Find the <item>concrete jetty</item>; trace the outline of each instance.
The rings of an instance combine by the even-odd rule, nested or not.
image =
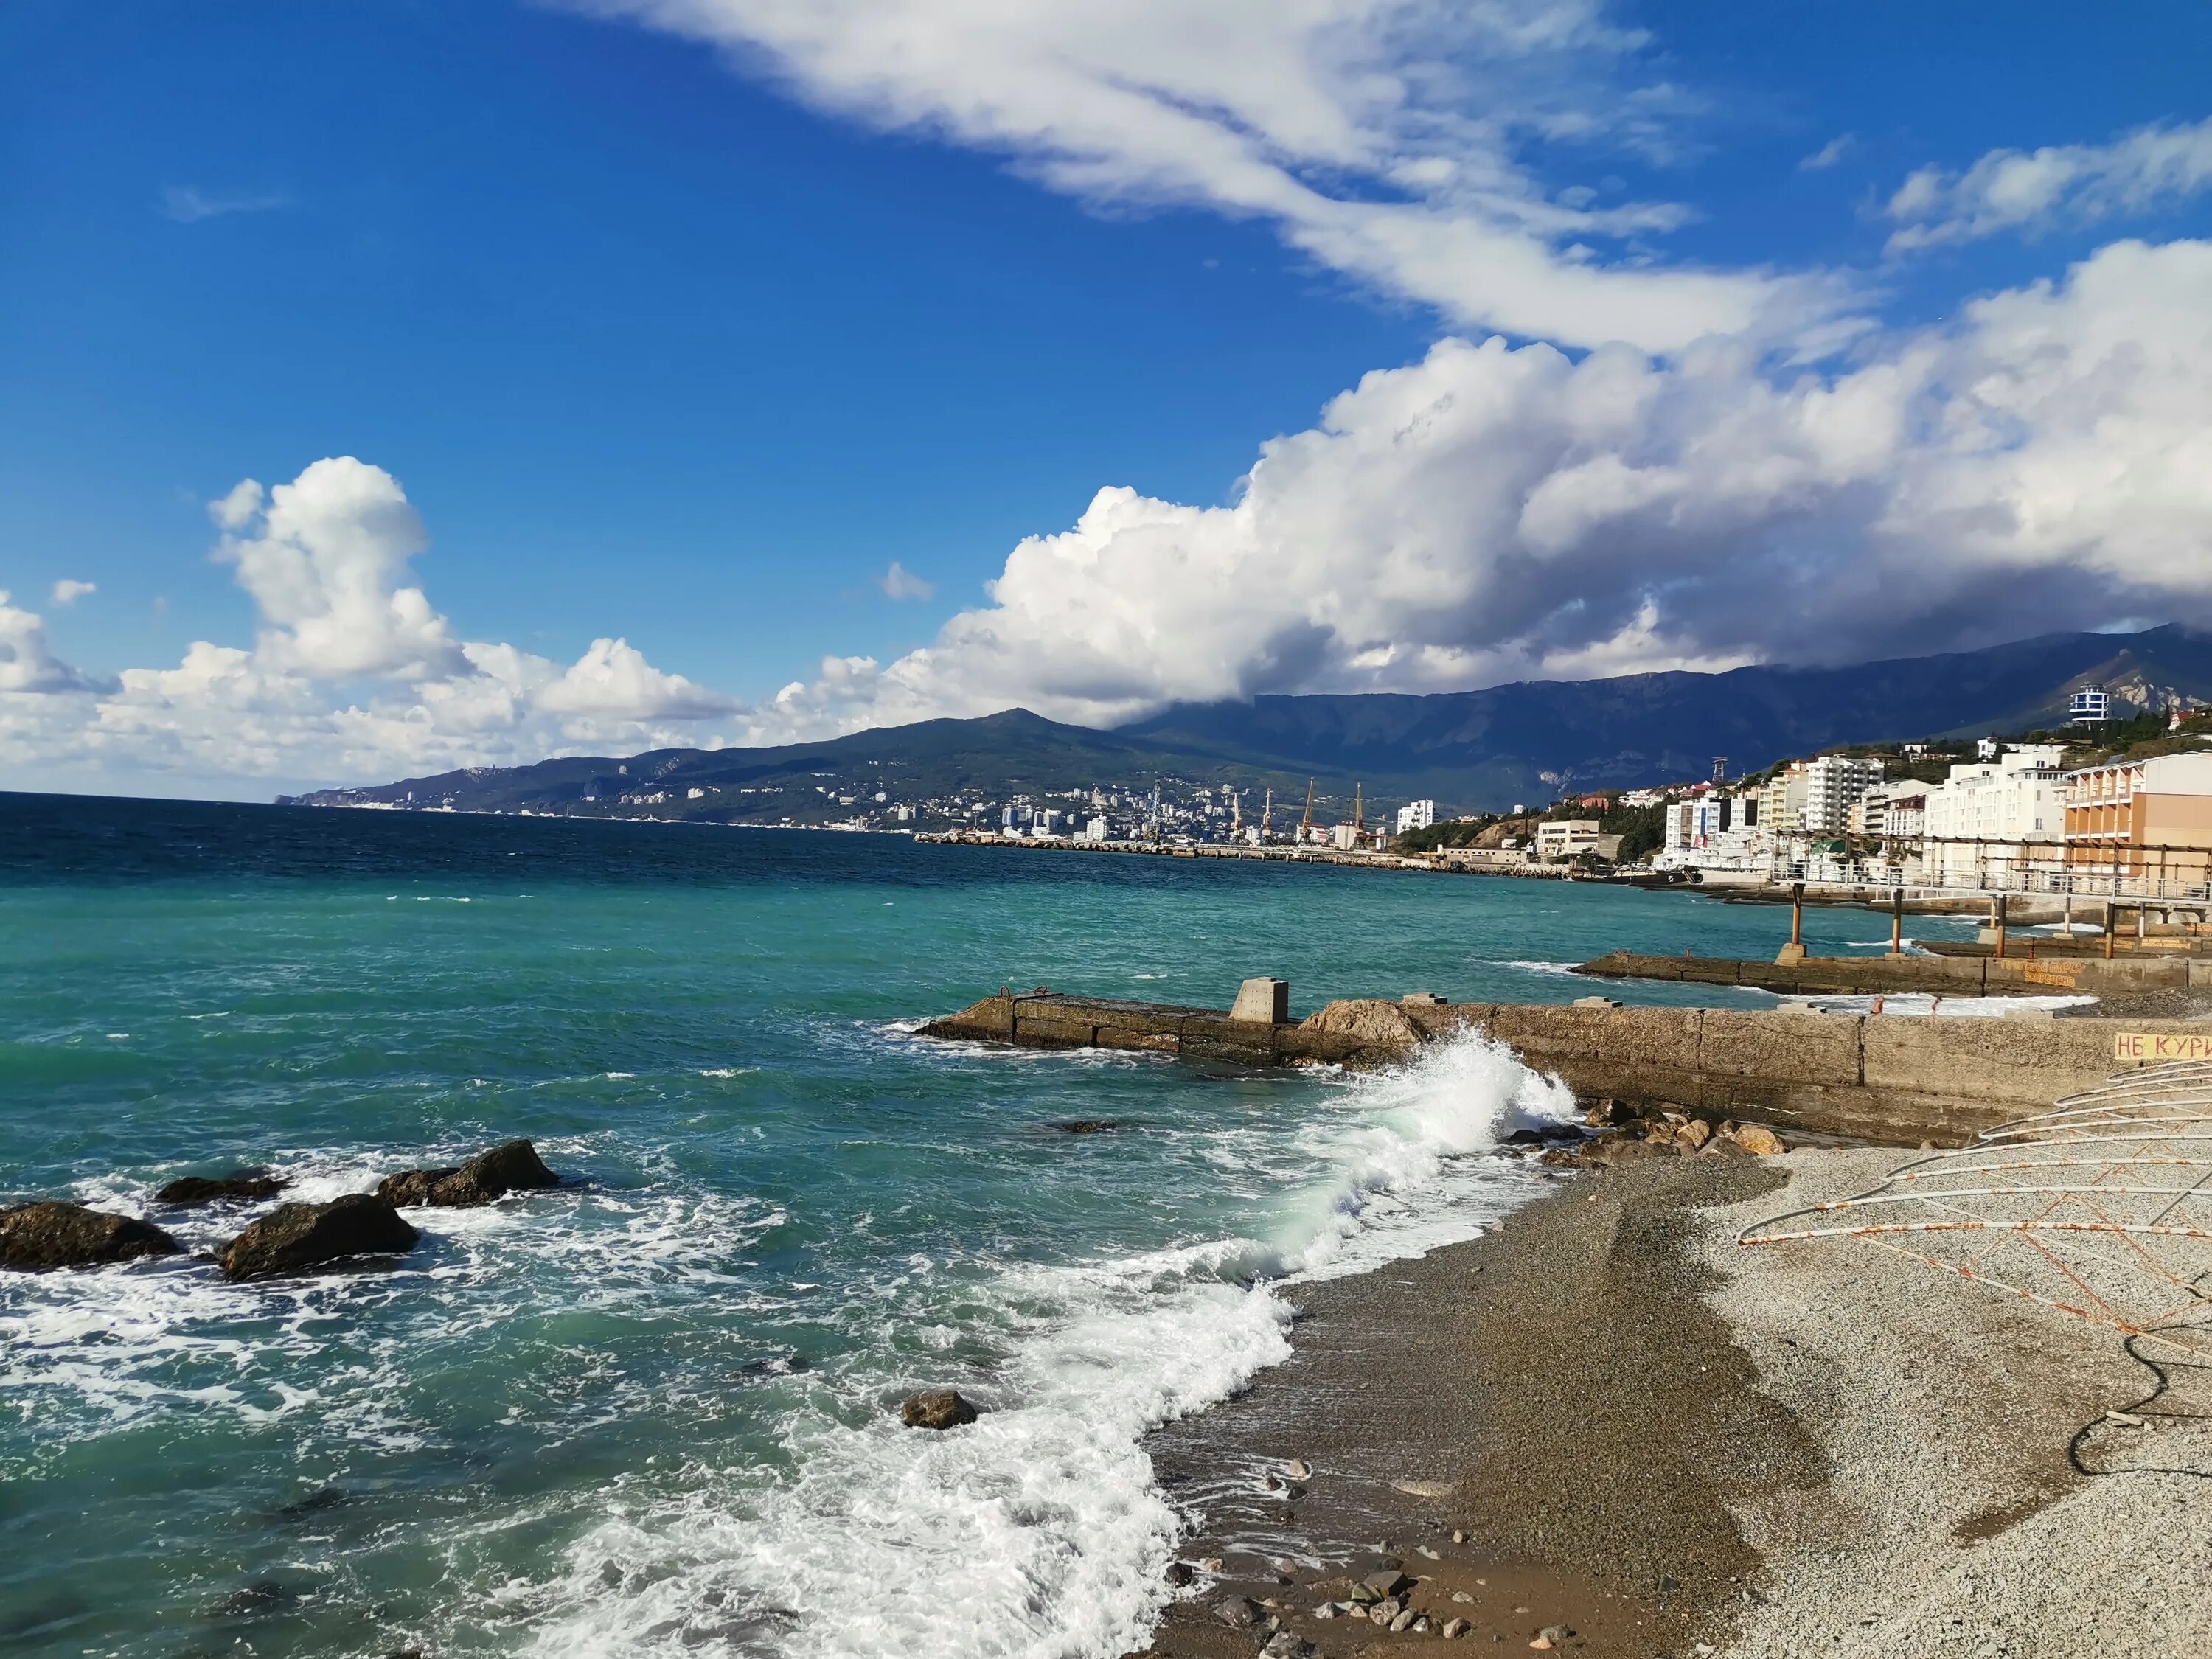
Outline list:
[[[1227,1011],[1057,994],[1042,988],[1019,994],[1006,989],[922,1029],[923,1036],[1064,1048],[1098,1048],[1148,1051],[1241,1066],[1377,1065],[1406,1060],[1425,1045],[1470,1029],[1507,1046],[1534,1068],[1557,1075],[1580,1096],[1679,1106],[1700,1114],[1743,1116],[1893,1145],[1960,1144],[1981,1129],[2052,1105],[2061,1096],[2097,1086],[2133,1051],[2151,1058],[2212,1057],[2212,1025],[2191,1021],[2029,1017],[1995,1019],[1611,1006],[1594,998],[1576,1005],[1450,1004],[1433,996],[1335,1001],[1305,1019],[1235,1018]]]
[[[2106,957],[2076,955],[1924,955],[1801,957],[1772,963],[1720,957],[1654,956],[1618,951],[1575,966],[1573,973],[1595,977],[1747,987],[1788,994],[1818,994],[1918,992],[1960,996],[2085,994],[2176,988],[2212,982],[2212,962],[2170,954]]]

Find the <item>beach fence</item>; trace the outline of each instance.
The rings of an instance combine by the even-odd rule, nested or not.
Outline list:
[[[2203,1036],[2184,1043],[2193,1056],[2115,1073],[2101,1085],[2061,1099],[2052,1109],[1983,1130],[1968,1146],[1914,1158],[1865,1191],[1792,1210],[1741,1231],[1737,1243],[1747,1247],[1856,1240],[1878,1246],[1959,1278],[2119,1332],[2134,1354],[2163,1375],[2176,1368],[2212,1367],[2212,1055]]]

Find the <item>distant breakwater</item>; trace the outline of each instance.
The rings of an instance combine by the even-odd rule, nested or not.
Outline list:
[[[1615,1006],[1595,998],[1576,1005],[1450,1004],[1435,997],[1336,1000],[1303,1021],[1237,1018],[1225,1011],[1064,994],[1042,988],[1022,994],[1006,989],[921,1028],[924,1037],[1007,1042],[1036,1048],[1131,1049],[1245,1066],[1390,1065],[1456,1031],[1473,1030],[1509,1048],[1532,1068],[1556,1075],[1580,1097],[1670,1104],[1888,1144],[1953,1143],[2098,1085],[2113,1070],[2116,1040],[2124,1032],[2203,1036],[2203,1028],[2189,1021],[2043,1018],[1958,1019],[1923,1015]]]

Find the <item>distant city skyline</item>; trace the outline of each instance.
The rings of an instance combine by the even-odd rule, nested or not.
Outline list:
[[[562,755],[786,740],[1017,706],[1091,726],[1259,691],[1467,689],[1513,679],[1912,654],[2048,632],[2212,618],[2212,118],[2201,6],[2147,3],[2116,29],[2047,5],[2005,15],[1837,3],[1694,15],[1594,0],[1007,6],[988,0],[597,0],[591,6],[85,8],[30,0],[0,15],[6,446],[0,464],[0,787],[253,797]]]

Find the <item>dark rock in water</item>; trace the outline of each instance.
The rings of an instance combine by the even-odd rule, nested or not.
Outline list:
[[[375,1195],[396,1207],[425,1206],[432,1202],[432,1191],[440,1182],[458,1174],[459,1165],[411,1170],[385,1178],[378,1186]]]
[[[219,1603],[214,1610],[216,1617],[248,1616],[270,1612],[290,1605],[299,1599],[298,1593],[275,1579],[262,1579],[239,1589]]]
[[[746,1362],[731,1374],[732,1380],[749,1381],[767,1377],[801,1374],[811,1370],[810,1363],[803,1355],[795,1352],[789,1354]]]
[[[157,1192],[155,1201],[171,1206],[193,1206],[218,1201],[259,1200],[275,1195],[288,1188],[289,1182],[270,1176],[264,1169],[237,1169],[218,1177],[186,1176],[170,1182]]]
[[[147,1257],[182,1254],[182,1248],[167,1232],[137,1218],[101,1212],[70,1203],[36,1202],[0,1212],[0,1267],[26,1271],[92,1266]]]
[[[315,1271],[353,1256],[401,1253],[411,1248],[420,1237],[388,1201],[370,1194],[349,1194],[326,1204],[286,1203],[248,1227],[228,1245],[221,1258],[222,1272],[233,1281]]]
[[[980,1414],[978,1408],[953,1389],[923,1390],[908,1397],[902,1404],[902,1419],[907,1426],[940,1431],[974,1422]]]
[[[326,1486],[282,1506],[277,1512],[280,1517],[289,1520],[303,1519],[343,1504],[347,1500],[347,1495],[340,1487]]]
[[[1213,1620],[1233,1629],[1250,1629],[1261,1623],[1265,1616],[1265,1609],[1257,1602],[1247,1597],[1232,1596],[1216,1603],[1211,1610]]]
[[[1085,1135],[1112,1132],[1123,1127],[1120,1121],[1079,1119],[1055,1123],[1053,1127],[1062,1133],[1077,1135]]]
[[[550,1188],[559,1184],[559,1178],[543,1164],[530,1140],[520,1138],[489,1149],[459,1166],[408,1170],[384,1180],[376,1195],[395,1206],[425,1205],[444,1207],[469,1207],[491,1203],[511,1190]]]
[[[1540,1144],[1543,1138],[1536,1130],[1523,1127],[1514,1131],[1504,1138],[1502,1144],[1508,1146],[1528,1146]]]
[[[1188,1586],[1194,1581],[1195,1572],[1188,1562],[1175,1561],[1169,1564],[1165,1571],[1165,1581],[1171,1586],[1178,1588]]]

